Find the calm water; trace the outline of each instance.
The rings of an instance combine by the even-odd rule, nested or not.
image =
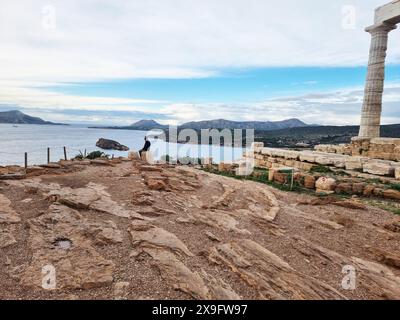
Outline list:
[[[142,131],[120,130],[92,129],[80,126],[51,126],[29,125],[19,125],[16,127],[10,124],[0,124],[0,165],[23,165],[24,161],[24,153],[28,152],[28,165],[43,164],[47,162],[47,148],[51,148],[51,161],[57,161],[63,158],[63,146],[67,147],[67,154],[68,158],[74,157],[86,149],[88,153],[100,149],[95,146],[96,142],[99,138],[103,138],[115,140],[127,146],[132,150],[138,150],[142,148],[146,132]],[[157,140],[152,142],[152,151],[155,159],[160,159],[161,156],[168,154],[175,158],[187,156],[194,157],[205,157],[212,156],[215,162],[223,161],[227,162],[241,158],[242,152],[242,148],[221,148],[217,146],[178,145]],[[110,155],[121,156],[127,156],[128,152],[108,151],[101,150]]]

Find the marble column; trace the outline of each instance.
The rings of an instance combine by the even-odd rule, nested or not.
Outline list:
[[[370,33],[372,37],[369,58],[368,71],[365,88],[363,105],[362,110],[361,123],[359,135],[360,138],[373,138],[380,137],[380,129],[382,106],[382,97],[384,88],[385,68],[385,63],[388,40],[388,33],[392,30],[397,29],[395,24],[382,23],[368,28],[365,30]]]

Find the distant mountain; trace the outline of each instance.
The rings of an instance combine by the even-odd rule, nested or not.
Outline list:
[[[283,129],[302,127],[306,127],[310,125],[308,125],[298,119],[291,119],[280,121],[273,122],[271,121],[264,122],[254,121],[240,122],[236,121],[232,121],[221,119],[216,120],[192,122],[185,123],[179,126],[179,129],[192,129],[196,130],[207,129],[252,129],[264,131],[269,131]],[[156,129],[161,129],[165,130],[168,129],[168,125],[163,125],[153,120],[141,120],[129,126],[125,126],[105,127],[111,129],[117,129],[140,130],[146,131]]]
[[[159,124],[159,123],[153,120],[141,120],[129,126],[131,129],[138,130],[143,130],[160,129],[167,128],[167,126]]]
[[[269,131],[283,129],[300,127],[304,127],[309,126],[298,119],[291,119],[280,121],[274,121],[276,122],[269,121],[265,122],[255,121],[240,122],[221,119],[217,120],[195,122],[189,122],[184,124],[179,127],[182,128],[188,128],[197,130],[206,129],[252,129],[265,131]]]
[[[17,110],[11,110],[13,111],[0,112],[0,123],[19,124],[28,124],[49,125],[60,125],[62,124],[50,122],[37,117],[33,117],[25,114]]]
[[[263,131],[259,130],[255,132],[255,141],[260,142],[264,142],[265,146],[269,147],[288,148],[296,148],[300,144],[304,144],[312,147],[318,144],[331,144],[350,143],[352,137],[358,136],[359,130],[359,126],[309,126],[305,127],[289,128],[271,131]],[[394,124],[390,125],[381,125],[381,136],[384,137],[400,138],[400,124]]]

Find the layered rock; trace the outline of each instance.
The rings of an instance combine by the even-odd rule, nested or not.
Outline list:
[[[45,276],[43,270],[54,269],[54,290],[69,289],[90,289],[111,284],[113,280],[114,263],[101,255],[94,246],[97,240],[108,243],[121,241],[121,236],[115,225],[99,224],[92,224],[75,210],[59,204],[52,204],[47,213],[29,222],[29,244],[33,253],[30,261],[23,268],[19,276],[23,285],[32,287],[43,288]]]
[[[241,240],[243,241],[219,245],[211,249],[209,255],[209,260],[217,264],[226,266],[236,273],[249,285],[255,288],[262,299],[333,299],[342,299],[346,298],[333,288],[322,282],[297,272],[289,264],[273,253],[251,240]]]
[[[123,145],[116,141],[102,138],[101,138],[96,142],[96,146],[102,149],[107,150],[127,151],[129,151],[129,149],[128,147]]]

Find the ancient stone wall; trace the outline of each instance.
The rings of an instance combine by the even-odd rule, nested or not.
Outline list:
[[[363,173],[373,175],[391,177],[400,179],[400,162],[386,160],[376,159],[354,152],[354,155],[344,154],[339,153],[342,151],[349,153],[350,148],[355,148],[355,144],[351,146],[342,145],[335,149],[334,146],[317,146],[316,150],[324,150],[335,151],[335,153],[316,151],[300,151],[270,148],[265,148],[262,143],[255,143],[252,148],[244,154],[244,158],[254,162],[255,167],[274,169],[288,167],[307,172],[317,165],[324,166]],[[369,149],[364,150],[361,154],[372,154],[378,150],[385,150],[387,155],[391,155],[390,158],[394,158],[393,154],[398,154],[397,147],[390,139],[385,140],[387,144],[377,143],[376,139],[371,139],[369,145]],[[364,139],[361,142],[357,139],[357,146],[366,146]]]
[[[329,153],[357,156],[367,157],[375,159],[393,161],[400,161],[400,138],[359,138],[357,137],[352,139],[352,142],[349,144],[331,145],[318,145],[315,147],[315,151]]]

